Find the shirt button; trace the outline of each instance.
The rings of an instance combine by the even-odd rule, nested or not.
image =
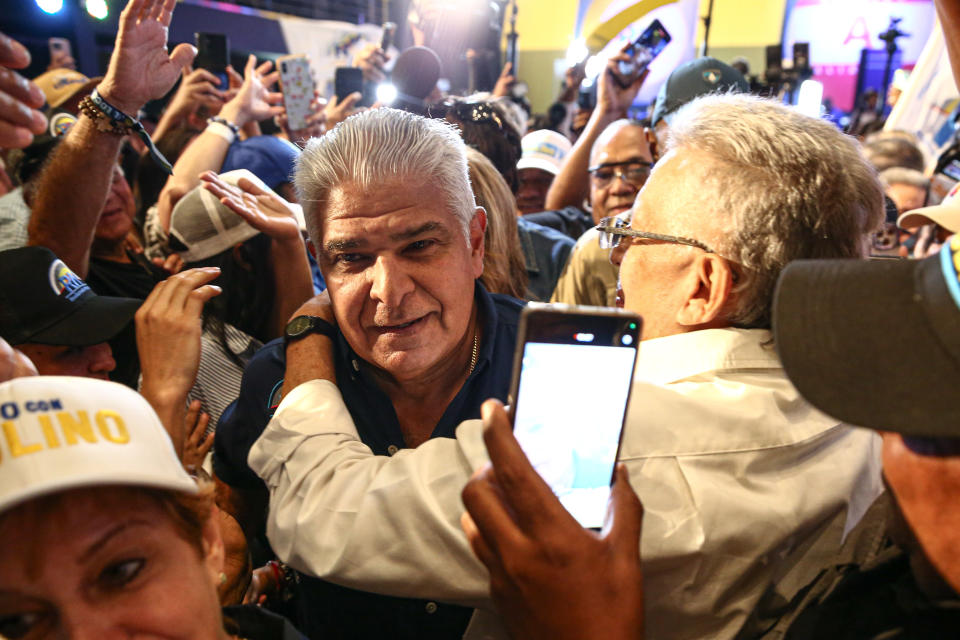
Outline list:
[[[428,602],[425,607],[425,609],[428,614],[432,614],[436,612],[438,608],[438,605],[434,602]]]
[[[393,445],[389,445],[387,449],[388,454],[391,456],[395,454],[396,454],[399,449],[397,446]]]

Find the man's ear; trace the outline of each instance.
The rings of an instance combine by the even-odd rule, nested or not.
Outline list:
[[[734,282],[734,275],[728,261],[714,254],[704,254],[696,257],[694,264],[681,284],[684,302],[676,317],[677,324],[688,327],[724,326],[724,319],[722,313],[730,301]]]
[[[225,557],[225,548],[221,534],[219,520],[220,516],[218,508],[214,505],[209,516],[202,529],[202,545],[205,565],[213,585],[220,586],[220,575],[223,570]]]
[[[469,243],[471,251],[471,259],[473,263],[475,273],[474,274],[475,278],[479,278],[483,271],[483,261],[485,253],[484,239],[487,222],[486,210],[482,207],[477,207],[469,226]]]
[[[644,127],[644,135],[648,144],[652,160],[655,164],[660,156],[660,151],[658,142],[654,130],[648,127]]]

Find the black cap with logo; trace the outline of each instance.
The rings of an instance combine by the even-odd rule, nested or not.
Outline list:
[[[5,274],[0,280],[0,337],[13,345],[28,343],[71,346],[88,346],[105,342],[117,335],[131,320],[143,301],[135,299],[99,296],[47,248],[41,247],[23,247],[0,252],[0,273]]]
[[[730,92],[749,93],[749,84],[741,73],[732,67],[712,57],[702,57],[686,63],[676,68],[661,87],[651,116],[651,125],[655,126],[662,118],[668,124],[673,114],[683,106],[701,96],[713,93],[725,93]]]

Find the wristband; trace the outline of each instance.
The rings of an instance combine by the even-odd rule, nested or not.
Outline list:
[[[225,126],[230,129],[235,136],[239,134],[240,128],[238,125],[224,118],[217,116],[213,116],[206,121],[209,123],[217,123]]]
[[[235,140],[237,136],[236,132],[232,130],[229,126],[217,121],[213,121],[208,119],[208,124],[205,131],[213,134],[226,140],[228,144],[232,144]]]
[[[118,135],[125,135],[131,132],[135,133],[147,147],[152,158],[166,173],[172,175],[172,166],[158,150],[147,132],[139,121],[121,111],[109,103],[100,96],[96,88],[92,93],[80,102],[80,111],[92,119],[100,131],[114,133]]]

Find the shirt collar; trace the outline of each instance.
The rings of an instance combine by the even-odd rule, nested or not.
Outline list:
[[[634,380],[660,385],[676,382],[704,372],[716,372],[740,369],[780,369],[781,365],[773,345],[771,331],[764,329],[743,329],[726,328],[702,330],[647,340],[640,343],[634,376]]]

